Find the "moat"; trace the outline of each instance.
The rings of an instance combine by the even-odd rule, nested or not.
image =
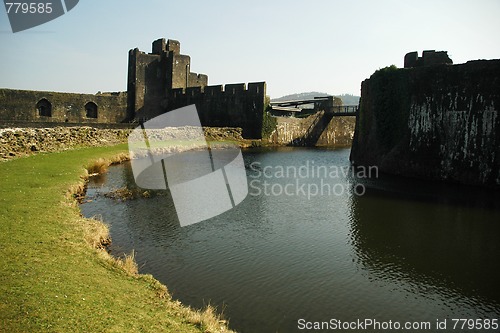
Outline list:
[[[112,167],[106,175],[91,179],[87,193],[87,202],[80,207],[86,217],[100,215],[109,226],[113,241],[111,250],[116,256],[134,250],[141,273],[150,273],[167,286],[174,297],[185,304],[200,308],[209,303],[222,309],[232,328],[240,332],[297,332],[300,318],[309,322],[336,319],[346,322],[371,318],[379,321],[424,322],[457,318],[476,319],[500,319],[500,264],[497,259],[500,252],[500,194],[479,188],[378,175],[377,179],[360,179],[340,172],[337,177],[300,177],[301,183],[336,186],[336,193],[308,196],[299,191],[280,192],[286,185],[296,184],[297,178],[290,174],[280,177],[263,172],[281,166],[298,168],[308,165],[349,168],[349,149],[323,149],[273,148],[244,150],[250,194],[235,208],[209,220],[183,228],[179,226],[171,197],[166,193],[122,201],[107,197],[103,194],[122,187],[135,187],[129,163]],[[274,186],[275,191],[263,191],[264,180]],[[365,189],[362,195],[356,193],[356,183]]]

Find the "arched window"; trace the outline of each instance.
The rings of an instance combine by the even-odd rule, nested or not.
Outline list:
[[[47,117],[51,117],[52,115],[52,105],[47,99],[43,98],[36,104],[36,108],[38,112],[39,116]]]
[[[98,109],[97,105],[93,102],[89,102],[85,104],[86,117],[89,118],[97,118],[97,109]]]

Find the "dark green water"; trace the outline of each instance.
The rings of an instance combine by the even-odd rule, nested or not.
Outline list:
[[[349,149],[332,150],[285,148],[269,150],[246,150],[244,156],[250,188],[248,197],[235,208],[209,220],[183,228],[179,226],[172,200],[168,193],[121,202],[101,195],[113,189],[134,184],[129,164],[112,167],[106,176],[94,179],[89,185],[87,196],[91,201],[80,206],[85,216],[101,215],[111,227],[112,251],[116,256],[134,249],[142,273],[150,273],[167,285],[174,298],[197,308],[209,303],[218,307],[230,321],[230,327],[240,332],[299,332],[300,323],[336,320],[344,322],[369,319],[381,322],[429,322],[432,326],[427,332],[435,331],[436,320],[447,320],[447,331],[466,331],[453,328],[453,319],[500,319],[500,195],[482,189],[378,175],[377,179],[360,179],[351,175],[335,177],[323,174],[318,177],[276,174],[280,167],[312,169],[319,166],[348,168]],[[335,186],[336,193],[321,193],[308,197],[296,189],[298,182],[306,186]],[[388,331],[371,327],[358,328],[350,332]],[[499,332],[498,328],[468,330],[468,332]],[[265,194],[263,185],[266,180],[274,192]],[[361,189],[353,184],[361,184],[367,192],[357,196]],[[288,193],[279,193],[289,183]]]

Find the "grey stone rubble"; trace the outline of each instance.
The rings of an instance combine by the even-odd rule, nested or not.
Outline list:
[[[118,144],[127,142],[131,129],[101,129],[90,127],[56,127],[52,128],[12,128],[0,129],[0,159],[5,160],[17,157],[25,156],[39,152],[56,152],[81,147],[93,147]],[[224,140],[240,142],[243,141],[240,128],[204,128],[204,130],[207,140],[224,141]],[[182,139],[192,136],[194,129],[184,128],[171,129],[169,130],[157,130],[155,134],[163,137],[173,139]]]

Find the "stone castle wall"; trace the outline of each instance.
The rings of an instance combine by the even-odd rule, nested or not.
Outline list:
[[[190,71],[191,57],[180,53],[180,42],[173,40],[158,39],[152,43],[152,53],[148,54],[137,49],[129,50],[128,85],[127,84],[129,112],[132,119],[139,121],[149,120],[163,113],[192,104],[196,104],[200,117],[203,126],[217,126],[238,127],[243,128],[243,137],[258,139],[262,137],[262,126],[266,89],[265,82],[248,83],[248,88],[244,83],[208,86],[208,75],[194,73]]]
[[[93,125],[117,123],[121,123],[127,121],[127,102],[126,93],[88,94],[83,94],[37,91],[5,89],[0,89],[0,125],[6,124],[25,123],[37,123],[54,124],[61,123],[72,124]]]
[[[258,139],[262,137],[262,128],[266,87],[265,82],[259,82],[257,83],[249,83],[247,88],[245,84],[228,84],[223,87],[222,85],[201,87],[192,87],[184,89],[179,88],[172,90],[167,107],[170,111],[187,105],[196,104],[202,125],[209,127],[238,127],[243,129],[243,137]]]
[[[479,60],[457,65],[441,65],[403,69],[387,68],[376,72],[362,84],[360,107],[350,160],[356,165],[377,165],[382,172],[422,178],[445,180],[463,183],[500,187],[500,60]]]
[[[422,56],[420,57],[418,56],[418,52],[414,51],[406,54],[404,58],[404,68],[408,68],[426,66],[430,66],[444,64],[453,64],[453,61],[449,57],[446,51],[441,51],[427,50],[422,52]]]
[[[314,123],[316,118],[322,116],[321,112],[313,114],[305,118],[283,117],[276,117],[277,121],[277,126],[275,131],[269,136],[269,142],[276,145],[292,145],[305,136],[310,126]],[[355,117],[333,117],[332,119],[319,138],[316,146],[342,147],[351,146],[355,128]]]
[[[147,120],[169,111],[196,103],[202,126],[229,127],[242,127],[244,138],[258,139],[262,137],[262,123],[264,108],[266,88],[265,82],[249,83],[247,88],[245,84],[232,84],[213,86],[208,86],[208,75],[190,72],[190,57],[180,53],[180,42],[173,40],[158,39],[152,43],[152,53],[141,52],[137,48],[129,51],[127,92],[99,94],[97,95],[5,89],[0,89],[0,127],[23,126],[30,124],[47,126],[68,125],[88,125],[97,126],[135,123]]]

